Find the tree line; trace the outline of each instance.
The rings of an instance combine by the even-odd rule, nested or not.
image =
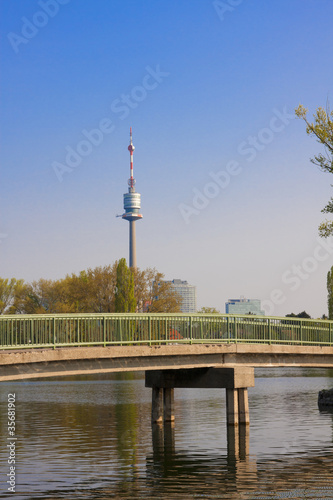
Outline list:
[[[320,153],[310,160],[311,162],[320,168],[324,172],[333,174],[333,111],[331,111],[328,102],[326,108],[318,107],[313,115],[314,121],[310,122],[307,117],[308,110],[301,103],[295,110],[296,117],[304,120],[306,124],[306,133],[315,138],[320,144],[324,146],[324,154]],[[329,319],[333,319],[333,268],[332,266],[327,275],[328,305],[328,315]],[[333,221],[327,219],[320,224],[318,229],[320,237],[327,238],[333,236]],[[333,214],[333,198],[331,197],[326,206],[322,209],[322,213],[329,214]]]
[[[164,275],[153,268],[148,268],[144,270],[128,268],[125,259],[121,259],[113,264],[82,271],[77,274],[73,273],[62,279],[54,280],[41,279],[29,283],[21,279],[12,278],[8,279],[0,278],[0,314],[42,314],[65,313],[103,313],[126,312],[180,312],[182,300],[179,294],[172,288],[172,284],[164,281]]]

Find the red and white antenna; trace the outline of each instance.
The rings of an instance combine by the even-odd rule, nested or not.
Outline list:
[[[133,153],[135,149],[135,148],[132,141],[132,127],[130,127],[130,144],[128,147],[128,149],[130,153],[130,178],[128,183],[130,188],[134,188],[135,182],[134,176],[133,173]]]

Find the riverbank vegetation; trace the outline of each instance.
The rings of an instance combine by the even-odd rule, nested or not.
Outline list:
[[[41,279],[28,283],[21,279],[0,279],[0,314],[35,314],[58,313],[101,313],[124,312],[180,312],[181,302],[181,297],[176,293],[171,284],[164,281],[164,275],[153,268],[148,268],[144,270],[127,268],[126,259],[121,259],[113,264],[82,271],[77,274],[73,273],[62,279],[54,280]]]

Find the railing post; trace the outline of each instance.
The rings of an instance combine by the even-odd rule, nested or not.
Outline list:
[[[271,345],[271,321],[269,317],[268,320],[268,325],[269,341],[269,345]]]
[[[149,345],[150,347],[152,343],[151,342],[151,315],[148,315],[148,324],[149,340]]]
[[[237,330],[236,315],[234,318],[234,328],[235,340],[235,344],[237,344]]]
[[[303,322],[301,319],[300,324],[300,342],[302,346],[303,344]]]
[[[54,315],[53,320],[53,348],[56,349],[56,318]]]
[[[30,322],[30,332],[31,342],[33,345],[34,341],[33,343],[34,328],[33,319],[31,319]]]
[[[229,319],[229,314],[227,317],[227,335],[228,343],[230,343],[230,334],[231,334],[230,330]]]
[[[193,334],[192,327],[193,329],[192,314],[190,317],[190,344],[192,344]]]
[[[106,319],[104,315],[103,317],[103,321],[102,319],[103,323],[102,323],[103,325],[103,339],[104,347],[106,347]]]
[[[78,318],[76,318],[77,324],[77,341],[79,345],[80,342],[80,319]]]

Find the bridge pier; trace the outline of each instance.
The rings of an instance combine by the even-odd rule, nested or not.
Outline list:
[[[164,388],[163,391],[164,414],[164,421],[167,422],[172,422],[175,420],[174,411],[174,388]]]
[[[239,388],[238,391],[238,402],[239,422],[240,424],[244,424],[249,425],[250,421],[249,408],[248,396],[248,392],[247,388]]]
[[[227,420],[227,424],[230,425],[238,425],[239,423],[239,413],[238,394],[238,390],[236,389],[226,389],[226,402]]]
[[[152,389],[152,408],[151,417],[152,423],[170,422],[174,421],[174,388],[165,388],[153,386]]]
[[[152,408],[151,417],[152,423],[161,423],[163,420],[163,389],[159,387],[152,387]]]
[[[152,388],[152,423],[170,422],[174,421],[174,388],[226,388],[226,394],[227,420],[227,425],[237,426],[240,424],[248,425],[250,422],[249,413],[248,392],[247,387],[254,387],[254,369],[251,367],[233,367],[229,368],[204,368],[182,369],[152,370],[145,371],[145,385]]]
[[[229,389],[227,387],[226,392],[227,421],[227,425],[233,425],[244,424],[248,425],[250,422],[249,413],[248,392],[247,388]]]

